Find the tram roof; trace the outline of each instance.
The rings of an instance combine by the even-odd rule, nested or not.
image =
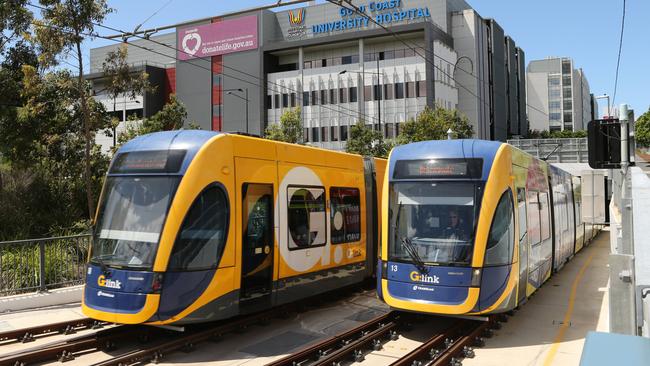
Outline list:
[[[120,147],[118,153],[123,153],[137,151],[172,150],[185,150],[186,152],[181,168],[179,172],[184,173],[187,167],[201,147],[210,139],[221,132],[197,130],[175,130],[167,131],[157,132],[139,136],[129,141]]]
[[[479,158],[483,159],[483,167],[481,180],[487,180],[496,152],[503,143],[498,141],[492,141],[473,139],[457,139],[455,140],[436,140],[417,142],[395,147],[391,153],[389,164],[389,177],[393,177],[395,162],[399,160],[416,160],[439,159],[456,159]]]

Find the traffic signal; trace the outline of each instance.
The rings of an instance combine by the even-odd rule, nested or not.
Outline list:
[[[620,145],[621,141],[620,134],[621,126],[618,119],[603,119],[592,121],[588,123],[588,162],[590,167],[594,169],[613,169],[620,168],[621,164],[621,149]]]

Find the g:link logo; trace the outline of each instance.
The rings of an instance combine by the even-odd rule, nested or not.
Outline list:
[[[439,277],[434,275],[434,276],[427,275],[421,274],[416,271],[412,271],[410,274],[410,279],[413,281],[424,283],[439,284]]]
[[[116,289],[121,289],[121,281],[117,280],[106,279],[104,275],[99,275],[101,276],[98,276],[97,282],[99,286],[104,287]]]

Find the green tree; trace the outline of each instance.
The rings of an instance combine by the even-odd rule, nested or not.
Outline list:
[[[301,144],[303,143],[303,127],[301,119],[301,112],[300,108],[293,108],[285,111],[280,118],[280,124],[272,124],[267,127],[265,131],[265,138],[278,141]]]
[[[138,73],[134,72],[127,62],[128,50],[126,45],[122,44],[117,50],[109,52],[105,60],[102,65],[103,72],[106,79],[106,85],[105,89],[110,97],[113,99],[113,111],[116,111],[116,99],[120,96],[127,98],[134,99],[139,95],[149,91],[155,90],[148,81],[149,75],[143,71]],[[117,137],[115,130],[120,121],[116,118],[112,118],[111,123],[112,131],[110,131],[115,145]]]
[[[92,117],[92,101],[90,85],[84,79],[84,59],[81,47],[88,34],[94,34],[95,24],[100,24],[111,10],[107,5],[106,0],[39,0],[42,7],[42,19],[36,23],[35,32],[35,41],[40,49],[39,61],[43,67],[57,66],[60,56],[75,55],[77,61],[78,73],[76,80],[77,101],[80,121],[83,128],[84,146],[84,177],[88,210],[88,217],[92,218],[95,211],[95,196],[93,192],[91,162],[92,148],[96,131],[103,128]]]
[[[392,145],[384,140],[380,131],[375,130],[371,127],[366,125],[364,121],[360,120],[355,125],[351,126],[349,138],[346,144],[346,152],[366,156],[382,157],[383,158],[387,157]]]
[[[34,15],[27,9],[27,0],[3,0],[0,4],[0,56],[5,52],[5,46],[20,38],[23,33],[26,32]]]
[[[463,115],[457,110],[448,110],[436,105],[435,110],[427,107],[417,115],[416,119],[408,121],[401,126],[401,131],[397,139],[397,144],[404,144],[412,142],[447,139],[447,131],[451,128],[456,138],[471,138],[473,134],[473,128],[469,123],[467,117]]]
[[[126,128],[118,137],[118,143],[122,144],[138,136],[150,133],[162,131],[176,130],[182,128],[187,115],[186,107],[178,100],[176,96],[172,94],[169,101],[162,109],[152,116],[141,121],[132,120],[128,122]],[[199,129],[195,124],[190,124],[189,129]]]
[[[641,147],[650,147],[650,107],[649,110],[642,115],[636,120],[635,125],[635,140],[637,145]]]
[[[541,130],[543,131],[537,130],[529,130],[528,134],[528,138],[533,139],[548,139],[553,138],[551,139],[566,138],[582,138],[587,137],[587,131],[583,130],[575,131],[567,130],[555,131]]]

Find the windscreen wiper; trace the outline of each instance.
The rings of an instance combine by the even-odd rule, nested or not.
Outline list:
[[[415,266],[419,269],[422,274],[429,275],[428,269],[425,265],[423,261],[417,252],[417,250],[412,243],[411,239],[405,236],[401,238],[402,244],[406,250],[407,254],[410,256],[413,261]]]

